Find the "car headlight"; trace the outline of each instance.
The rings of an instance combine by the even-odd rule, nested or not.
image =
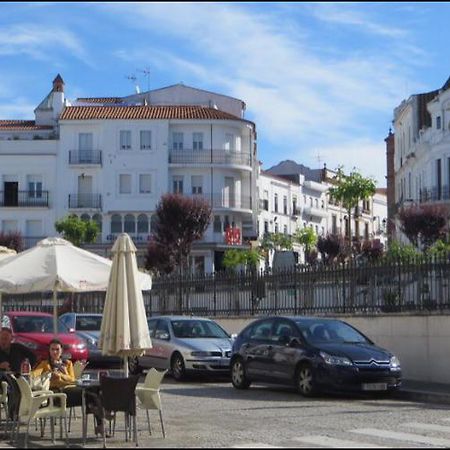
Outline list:
[[[206,351],[193,351],[192,353],[191,351],[191,356],[200,357],[204,357],[213,355],[211,354],[213,353]]]
[[[353,365],[352,361],[349,359],[345,357],[335,356],[327,354],[329,353],[323,352],[321,350],[320,355],[326,364],[340,366],[349,366]]]
[[[88,348],[95,349],[97,348],[97,341],[94,339],[86,339],[87,344]]]
[[[76,348],[78,350],[84,350],[86,347],[86,343],[82,342],[84,343],[81,343],[73,345],[73,348]]]
[[[391,370],[400,370],[400,363],[399,359],[395,356],[392,356],[390,359],[390,366]]]

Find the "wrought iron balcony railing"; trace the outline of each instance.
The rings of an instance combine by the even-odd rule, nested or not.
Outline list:
[[[225,164],[251,166],[251,154],[243,152],[231,151],[220,149],[210,149],[194,150],[190,149],[176,150],[173,149],[169,151],[169,163],[176,164]]]
[[[90,209],[102,209],[101,194],[69,194],[69,209],[81,209],[85,208]]]
[[[102,165],[102,154],[101,150],[69,150],[69,165]]]
[[[422,189],[420,192],[420,197],[419,199],[420,203],[439,201],[446,201],[450,199],[450,185],[444,185],[440,188],[436,187],[429,189]]]
[[[212,208],[220,208],[243,209],[252,209],[252,196],[237,195],[218,193],[204,193],[202,194],[184,194],[190,197],[194,197],[201,198],[208,202]]]
[[[0,207],[49,207],[49,195],[48,191],[15,191],[0,191]]]

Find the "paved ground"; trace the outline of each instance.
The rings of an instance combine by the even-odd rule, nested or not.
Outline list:
[[[303,398],[290,389],[271,386],[256,385],[245,391],[235,390],[228,381],[201,379],[178,383],[168,376],[162,384],[162,398],[167,437],[163,440],[157,411],[151,411],[154,433],[150,436],[146,427],[145,413],[140,410],[138,418],[140,447],[303,447],[363,447],[367,446],[406,447],[450,447],[450,405],[426,404],[399,399],[365,396],[352,397],[346,396],[322,396],[312,399]],[[81,447],[81,419],[74,422],[69,445],[74,448]],[[113,448],[126,446],[135,447],[130,443],[124,443],[124,432],[118,432],[115,437],[107,439],[107,446]],[[30,447],[54,447],[49,439],[39,440],[37,431],[32,430]],[[102,441],[92,437],[93,425],[91,421],[89,425],[90,437],[85,447],[102,447]],[[57,441],[58,446],[62,446],[62,441]]]

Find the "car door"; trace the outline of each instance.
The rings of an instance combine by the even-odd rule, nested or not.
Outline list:
[[[156,325],[154,337],[154,351],[153,355],[156,366],[154,366],[162,369],[166,369],[170,368],[170,360],[173,350],[173,334],[170,333],[169,328],[169,319],[159,319]]]
[[[148,320],[149,333],[151,340],[152,344],[152,348],[146,350],[144,355],[139,358],[139,363],[142,367],[149,368],[156,367],[154,368],[159,368],[159,361],[157,357],[156,358],[157,352],[157,341],[155,338],[155,332],[158,320],[157,318]]]
[[[273,328],[271,347],[269,353],[269,362],[271,377],[280,380],[292,380],[294,376],[296,363],[298,360],[299,346],[293,346],[289,345],[294,337],[301,343],[302,339],[298,330],[294,323],[290,320],[280,318],[282,319],[276,319]]]
[[[271,342],[272,328],[274,321],[273,319],[267,319],[261,321],[254,326],[251,331],[248,342],[242,347],[242,352],[246,362],[246,369],[249,377],[254,379],[261,378],[266,378],[270,376],[269,365],[269,354],[271,346]]]

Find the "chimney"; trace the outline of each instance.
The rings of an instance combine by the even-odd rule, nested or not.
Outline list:
[[[64,82],[59,73],[53,81],[53,92],[64,92]]]

